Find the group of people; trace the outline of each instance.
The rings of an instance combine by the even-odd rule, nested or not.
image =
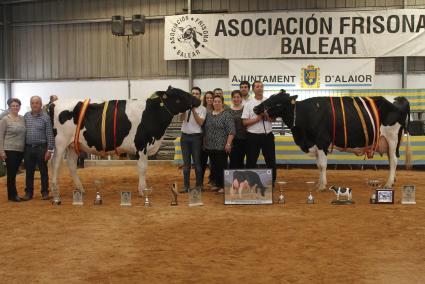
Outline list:
[[[272,168],[273,184],[276,178],[276,169],[274,136],[272,132],[272,124],[274,120],[266,114],[255,115],[253,108],[264,101],[264,87],[262,82],[258,81],[253,82],[252,89],[254,95],[251,99],[249,93],[251,85],[248,81],[242,81],[238,90],[232,90],[231,95],[232,104],[229,108],[224,102],[223,90],[218,88],[213,91],[207,91],[203,96],[201,106],[192,108],[181,115],[182,123],[182,133],[180,141],[183,159],[183,176],[184,184],[179,193],[189,192],[190,184],[190,173],[193,163],[195,171],[196,181],[195,187],[201,190],[204,186],[204,176],[209,159],[210,174],[208,180],[210,190],[219,193],[224,193],[224,169],[253,169],[257,167],[257,161],[261,150],[268,168]],[[192,95],[200,99],[202,91],[198,86],[191,89]]]
[[[30,100],[31,111],[22,116],[19,113],[21,106],[21,101],[16,98],[12,98],[7,101],[8,110],[3,113],[0,122],[0,160],[5,161],[7,172],[7,190],[8,200],[13,202],[27,201],[33,199],[34,189],[34,174],[37,166],[40,172],[41,182],[41,200],[49,200],[49,183],[47,162],[51,159],[54,151],[55,143],[51,121],[46,111],[50,103],[58,98],[51,95],[49,104],[43,107],[42,100],[39,96],[33,96]],[[23,159],[26,171],[25,192],[24,196],[19,196],[16,185],[16,176]]]

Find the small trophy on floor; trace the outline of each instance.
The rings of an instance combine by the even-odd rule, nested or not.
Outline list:
[[[314,204],[314,196],[313,198],[312,192],[310,192],[307,198],[307,204]]]
[[[102,202],[102,198],[99,191],[97,191],[96,194],[94,202],[94,205],[102,205],[103,201]]]
[[[376,189],[380,187],[382,183],[381,182],[380,180],[376,179],[368,179],[367,181],[367,185],[371,188],[372,192],[370,199],[370,204],[375,204],[377,199],[376,198]]]
[[[101,205],[103,203],[102,198],[100,194],[100,190],[103,185],[104,185],[104,181],[101,179],[96,179],[94,182],[94,183],[96,190],[96,194],[94,202],[94,205]]]
[[[309,181],[307,182],[306,182],[309,192],[309,194],[307,198],[307,204],[314,204],[314,198],[312,194],[313,188],[314,190],[315,182],[313,181]]]
[[[150,204],[149,196],[152,192],[152,188],[147,188],[143,189],[143,194],[145,198],[144,205],[146,207],[151,207],[151,202]]]
[[[172,195],[171,206],[176,206],[178,205],[177,196],[178,193],[177,184],[175,181],[172,186],[171,191]]]
[[[286,185],[286,181],[279,181],[278,184],[279,184],[279,188],[280,194],[278,198],[278,202],[276,203],[281,204],[283,204],[281,205],[285,204],[284,187]]]

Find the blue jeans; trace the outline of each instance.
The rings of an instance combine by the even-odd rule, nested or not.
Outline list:
[[[183,133],[180,141],[183,159],[184,165],[183,169],[184,185],[185,188],[190,188],[190,172],[192,163],[192,159],[195,168],[196,182],[196,187],[201,187],[203,183],[202,170],[200,158],[201,154],[202,140],[202,134],[187,134]]]
[[[41,194],[49,194],[48,170],[47,163],[44,159],[45,159],[45,154],[47,150],[47,144],[43,144],[38,146],[31,146],[27,145],[25,149],[24,158],[24,163],[26,170],[26,185],[25,192],[32,197],[34,190],[34,174],[36,166],[37,165],[39,169],[41,178]]]

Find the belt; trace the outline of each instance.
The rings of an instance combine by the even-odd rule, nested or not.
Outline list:
[[[41,144],[26,144],[27,147],[29,147],[33,148],[47,146],[47,143],[43,143]]]
[[[182,133],[183,135],[190,136],[200,136],[203,134],[201,133],[196,133],[190,134]]]

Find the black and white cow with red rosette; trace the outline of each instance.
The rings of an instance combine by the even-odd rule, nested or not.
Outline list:
[[[316,157],[316,163],[320,172],[319,185],[319,190],[325,190],[327,182],[326,176],[327,160],[327,154],[334,149],[372,158],[374,153],[384,154],[388,155],[390,169],[389,175],[384,187],[389,188],[393,187],[399,154],[399,148],[403,133],[408,130],[410,119],[410,106],[408,100],[403,97],[395,98],[393,104],[382,96],[370,97],[316,97],[296,102],[297,96],[291,96],[283,90],[272,96],[253,109],[258,114],[265,112],[272,118],[282,117],[283,121],[291,130],[295,142],[304,152]],[[407,132],[406,155],[406,165],[410,166],[411,152],[409,145],[409,136]]]
[[[56,145],[55,157],[53,162],[52,188],[54,197],[59,197],[58,177],[60,165],[67,149],[67,163],[77,190],[85,192],[76,170],[77,166],[78,152],[83,151],[97,155],[108,155],[124,153],[138,154],[139,186],[138,184],[139,195],[142,195],[146,185],[145,177],[147,166],[147,158],[157,152],[163,139],[166,130],[175,115],[199,106],[201,102],[189,93],[171,86],[165,91],[158,91],[146,100],[112,100],[99,103],[92,103],[88,100],[69,102],[59,100],[50,106],[49,113],[52,119]]]

